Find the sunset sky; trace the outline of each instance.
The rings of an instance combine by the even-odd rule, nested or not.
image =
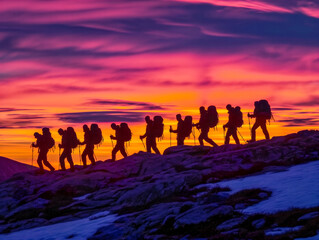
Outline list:
[[[111,143],[109,139],[111,122],[129,122],[134,134],[128,150],[130,155],[144,148],[137,136],[144,133],[144,115],[164,115],[166,128],[165,137],[159,144],[161,152],[169,145],[169,125],[176,126],[175,113],[192,115],[198,120],[198,106],[217,105],[221,117],[218,131],[211,131],[210,136],[220,145],[223,141],[222,125],[227,121],[226,104],[240,105],[245,115],[252,110],[255,100],[268,99],[273,109],[275,120],[269,127],[271,136],[282,135],[304,129],[318,129],[319,119],[318,109],[319,103],[319,2],[315,0],[171,0],[142,1],[122,0],[110,1],[92,0],[88,1],[54,0],[48,1],[26,0],[2,0],[0,6],[0,155],[31,164],[31,144],[34,132],[49,126],[57,143],[61,141],[56,132],[59,127],[75,126],[79,138],[83,140],[82,123],[98,122],[103,131],[104,143],[96,152],[98,159],[104,160],[110,158]],[[249,139],[248,121],[245,117],[245,124],[240,131],[245,139]],[[57,150],[49,155],[50,161],[57,166]],[[263,134],[258,129],[257,138],[262,140]],[[78,165],[78,152],[74,158]],[[186,142],[193,145],[193,138]],[[174,135],[172,143],[176,143]]]

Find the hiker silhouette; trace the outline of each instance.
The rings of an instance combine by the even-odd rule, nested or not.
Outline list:
[[[42,131],[43,135],[39,134],[38,132],[34,133],[34,137],[37,139],[35,143],[32,143],[32,147],[35,147],[39,149],[38,152],[39,153],[38,156],[37,162],[39,166],[41,174],[42,173],[44,173],[44,169],[43,164],[51,170],[49,171],[53,171],[55,170],[53,166],[48,162],[47,158],[47,154],[50,148],[52,148],[54,145],[54,141],[48,128],[43,128]]]
[[[177,144],[178,146],[183,145],[184,145],[184,141],[186,136],[185,137],[184,130],[184,120],[183,122],[181,114],[177,114],[176,117],[177,122],[178,120],[177,129],[175,130],[173,130],[171,125],[170,127],[170,130],[168,130],[172,133],[176,133],[177,135]]]
[[[72,147],[73,149],[75,145],[74,142],[74,137],[70,136],[73,135],[72,130],[74,128],[68,127],[67,130],[63,130],[61,127],[58,131],[59,135],[63,136],[62,137],[61,144],[59,144],[59,148],[62,148],[63,150],[62,154],[60,155],[60,159],[59,159],[61,167],[62,170],[66,170],[65,165],[65,161],[64,163],[65,158],[66,158],[70,165],[70,170],[72,171],[76,170],[74,169],[74,165],[72,157]]]
[[[198,139],[201,146],[203,146],[204,145],[203,140],[204,140],[210,144],[215,147],[218,146],[213,140],[208,137],[208,134],[210,129],[210,125],[208,113],[205,108],[206,107],[201,106],[199,109],[200,113],[200,119],[198,123],[196,124],[194,124],[201,132]]]
[[[127,154],[125,150],[125,137],[124,128],[122,132],[122,127],[120,127],[125,125],[123,124],[121,124],[121,126],[114,123],[112,123],[111,126],[112,129],[115,130],[115,136],[111,135],[110,134],[110,138],[113,140],[116,140],[116,144],[112,151],[112,161],[115,161],[116,159],[116,154],[119,150],[125,159],[126,156],[127,158]],[[127,129],[128,127],[126,123]]]
[[[146,146],[147,152],[151,153],[151,149],[153,149],[156,154],[160,154],[160,153],[157,147],[156,140],[156,135],[154,131],[154,121],[151,120],[150,116],[146,116],[145,119],[146,125],[147,123],[146,130],[145,134],[140,136],[140,138],[142,141],[145,137],[146,139]]]
[[[226,127],[227,129],[227,130],[225,138],[225,145],[229,144],[231,135],[233,137],[236,143],[236,144],[240,144],[239,137],[238,139],[237,132],[237,125],[238,127],[236,112],[239,111],[234,108],[233,108],[229,103],[226,107],[227,111],[228,109],[229,119],[228,121],[223,127],[224,132]],[[240,112],[240,107],[239,109]]]
[[[256,118],[255,122],[251,130],[251,140],[247,141],[250,142],[255,142],[256,140],[256,129],[260,126],[267,140],[270,139],[269,133],[267,129],[266,122],[272,118],[272,115],[270,106],[267,100],[261,100],[259,101],[255,101],[254,106],[255,107],[254,112],[253,114],[248,113],[248,118]]]
[[[88,126],[85,124],[84,126],[83,124],[84,140],[85,141],[78,143],[81,145],[86,145],[84,150],[83,151],[81,156],[84,168],[85,167],[87,167],[87,160],[86,162],[87,155],[90,160],[92,165],[95,165],[94,150],[94,146],[92,133]]]

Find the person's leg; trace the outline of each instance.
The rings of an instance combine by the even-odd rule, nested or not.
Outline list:
[[[160,154],[160,152],[157,147],[156,140],[156,138],[152,138],[151,142],[151,146],[154,151],[156,154]]]
[[[237,133],[237,128],[234,128],[230,131],[232,131],[232,135],[234,139],[236,144],[239,145],[240,145],[240,143]]]
[[[40,170],[40,171],[44,171],[44,168],[42,163],[43,157],[43,152],[44,151],[40,150],[38,156],[37,162],[39,166]]]
[[[146,137],[146,146],[147,152],[151,153],[151,144],[152,146],[151,142],[151,138],[150,137]]]
[[[82,158],[83,166],[86,167],[87,165],[86,158],[88,154],[88,147],[86,146],[82,153]]]
[[[67,156],[67,161],[69,162],[70,166],[70,170],[73,171],[74,171],[74,165],[72,157],[72,149],[70,149],[69,151],[68,149]]]
[[[204,131],[204,140],[208,143],[215,147],[218,146],[213,140],[208,137],[209,129],[208,129]]]
[[[94,148],[94,145],[90,147],[88,153],[88,158],[90,159],[91,163],[91,165],[95,165],[94,149]]]
[[[67,155],[65,148],[60,156],[60,161],[61,169],[65,171],[66,170],[65,166],[65,162],[64,161]]]
[[[184,144],[184,139],[182,137],[178,136],[177,139],[177,146],[185,145]]]
[[[226,133],[225,140],[225,145],[228,145],[230,141],[230,139],[231,133],[229,128],[228,128]]]
[[[256,118],[256,121],[253,126],[251,130],[251,142],[255,142],[256,140],[256,130],[259,126],[259,124]]]
[[[43,161],[44,165],[50,169],[50,171],[54,171],[56,169],[48,162],[47,157],[48,150],[46,150],[45,152],[44,150]]]
[[[127,156],[127,154],[125,150],[125,143],[124,142],[120,142],[119,146],[120,144],[120,151],[124,158],[128,157]]]
[[[261,124],[261,128],[265,136],[265,137],[267,140],[270,139],[269,133],[266,126],[266,118]]]
[[[113,150],[112,151],[112,161],[115,161],[116,159],[116,154],[120,149],[119,143],[118,140]]]
[[[199,142],[201,146],[204,146],[203,139],[204,139],[203,132],[202,130],[198,138]]]

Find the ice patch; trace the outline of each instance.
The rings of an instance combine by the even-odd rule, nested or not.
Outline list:
[[[61,240],[65,239],[80,240],[85,240],[89,237],[93,235],[99,228],[109,225],[117,219],[116,215],[111,214],[107,211],[104,211],[83,219],[68,222],[58,223],[56,224],[29,229],[24,230],[7,234],[0,234],[0,239],[13,240],[21,239],[28,240]]]
[[[246,189],[259,188],[272,191],[272,195],[270,198],[260,202],[243,210],[246,213],[274,213],[283,210],[287,210],[291,208],[307,208],[319,206],[319,160],[290,167],[287,171],[279,172],[271,172],[260,175],[245,177],[238,179],[220,182],[217,184],[205,184],[205,186],[213,188],[218,186],[223,187],[230,187],[233,193]]]

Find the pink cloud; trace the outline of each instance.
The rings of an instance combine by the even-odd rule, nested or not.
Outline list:
[[[261,1],[251,0],[244,0],[246,1],[240,0],[231,0],[227,1],[223,0],[175,0],[178,1],[195,3],[199,3],[199,2],[212,4],[218,6],[222,6],[239,8],[243,8],[256,10],[266,12],[274,12],[289,13],[294,12],[290,10],[285,8],[270,4]]]

